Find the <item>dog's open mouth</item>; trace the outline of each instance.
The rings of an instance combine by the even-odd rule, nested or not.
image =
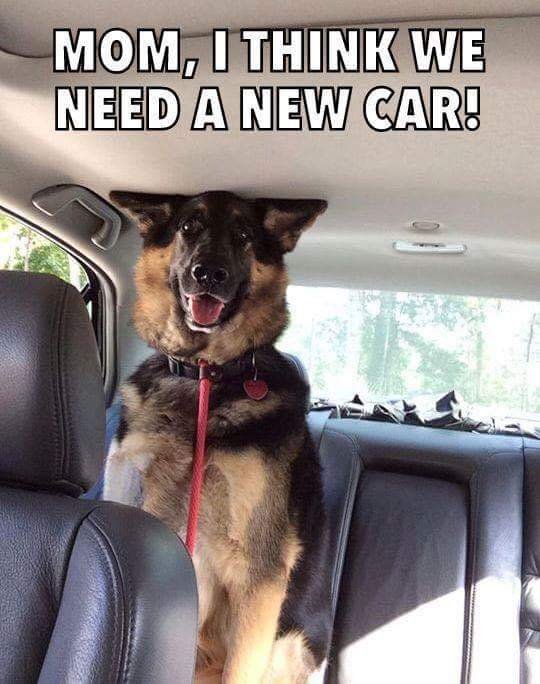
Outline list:
[[[209,294],[196,295],[188,296],[189,311],[193,320],[197,325],[204,326],[211,326],[217,323],[225,306],[224,302],[217,298]]]
[[[212,294],[208,292],[190,293],[184,291],[179,282],[178,277],[171,280],[171,287],[176,296],[185,316],[185,321],[189,328],[195,331],[210,333],[234,316],[238,310],[247,293],[248,281],[240,283],[233,297],[226,297],[222,294]]]

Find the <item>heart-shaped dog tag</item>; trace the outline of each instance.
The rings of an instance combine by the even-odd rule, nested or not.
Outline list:
[[[256,380],[245,380],[243,384],[244,389],[248,397],[254,400],[258,401],[263,399],[267,396],[268,392],[268,387],[267,383],[263,380],[258,379]]]

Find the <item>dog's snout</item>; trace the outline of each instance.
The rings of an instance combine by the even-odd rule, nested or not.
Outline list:
[[[196,263],[191,270],[191,274],[194,280],[201,285],[221,285],[225,284],[229,277],[229,273],[226,268],[203,263]]]

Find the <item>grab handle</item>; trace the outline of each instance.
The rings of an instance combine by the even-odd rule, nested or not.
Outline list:
[[[88,189],[82,186],[67,184],[63,184],[46,188],[35,193],[31,199],[34,206],[49,216],[53,216],[59,213],[72,203],[77,202],[88,211],[103,221],[103,225],[91,237],[92,242],[98,247],[104,250],[110,250],[117,242],[120,232],[122,221],[120,214],[103,199]]]

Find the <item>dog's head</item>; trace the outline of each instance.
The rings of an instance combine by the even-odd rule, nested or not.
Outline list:
[[[287,320],[285,293],[287,281],[283,255],[294,248],[300,235],[327,208],[324,200],[288,200],[268,199],[246,200],[227,192],[208,192],[194,196],[112,192],[110,196],[113,202],[126,210],[137,220],[143,240],[143,250],[136,268],[137,299],[135,320],[139,333],[153,346],[167,354],[189,360],[202,357],[216,363],[223,363],[238,356],[250,348],[273,343],[285,327]]]

